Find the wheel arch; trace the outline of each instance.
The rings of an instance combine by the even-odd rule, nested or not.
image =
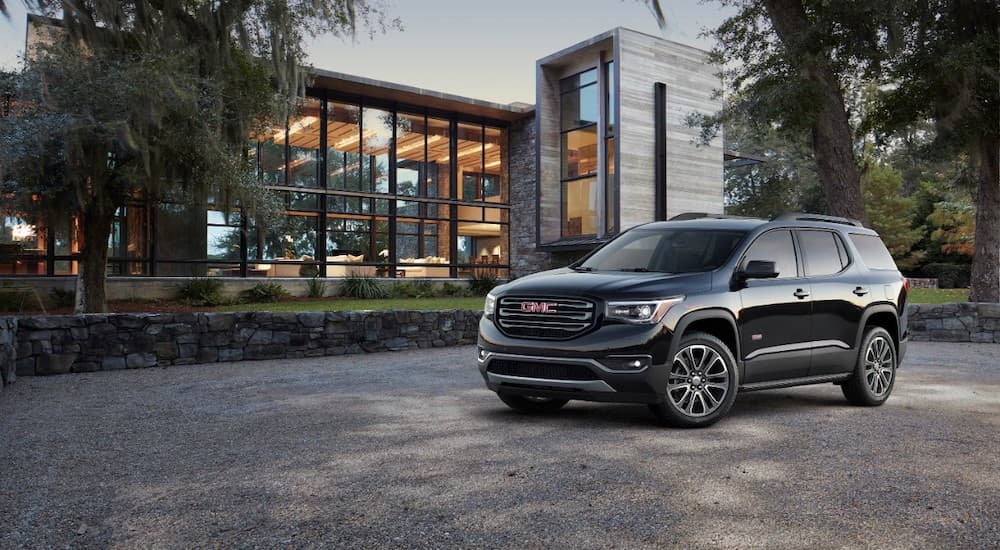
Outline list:
[[[688,333],[696,331],[711,334],[726,344],[733,356],[738,366],[742,364],[740,360],[741,355],[737,325],[734,316],[726,309],[711,309],[697,310],[686,314],[678,321],[670,347],[668,361],[677,353],[681,339]]]
[[[884,328],[890,335],[893,341],[896,353],[899,354],[900,346],[900,332],[899,321],[896,309],[892,304],[885,303],[871,306],[864,311],[858,326],[858,330],[856,340],[859,351],[865,333],[870,326],[878,326]]]

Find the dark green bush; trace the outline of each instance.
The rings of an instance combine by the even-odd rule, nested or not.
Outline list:
[[[313,276],[308,282],[307,293],[308,297],[313,298],[324,298],[327,288],[326,282],[317,275]]]
[[[349,275],[343,280],[340,292],[342,296],[347,297],[363,299],[379,299],[388,297],[388,291],[380,283],[376,278],[372,277],[353,275]]]
[[[970,266],[963,264],[941,263],[931,263],[925,265],[922,269],[923,275],[930,278],[937,278],[939,288],[967,288],[970,283]]]
[[[466,286],[446,282],[442,284],[441,291],[441,295],[449,297],[465,297],[470,295],[470,291]]]
[[[56,308],[66,308],[75,306],[75,290],[66,290],[59,288],[52,288],[49,294],[51,301]]]
[[[211,278],[193,278],[182,283],[177,286],[177,299],[190,305],[197,306],[214,306],[223,305],[232,302],[222,294],[223,283],[220,280]]]
[[[485,296],[491,290],[498,285],[499,280],[496,275],[489,273],[478,274],[474,273],[470,280],[469,288],[473,296]]]
[[[401,298],[424,298],[435,297],[438,291],[430,281],[417,280],[412,282],[408,281],[402,282],[397,282],[392,288],[390,293],[392,297]]]
[[[287,291],[280,284],[272,282],[261,282],[248,289],[241,292],[240,294],[242,301],[250,303],[270,303],[277,302],[289,295]]]

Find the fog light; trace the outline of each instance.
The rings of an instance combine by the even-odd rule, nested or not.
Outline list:
[[[635,356],[610,356],[601,362],[610,370],[623,371],[640,371],[650,366],[651,362],[651,357],[647,355],[639,355]]]
[[[486,350],[482,348],[478,348],[478,361],[482,361],[486,358],[488,354],[487,350]]]

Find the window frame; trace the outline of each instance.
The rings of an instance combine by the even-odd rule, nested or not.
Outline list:
[[[783,277],[779,276],[775,278],[766,280],[773,281],[782,281],[804,279],[804,267],[801,253],[795,233],[795,228],[789,227],[778,227],[769,229],[754,237],[743,251],[740,256],[735,268],[736,272],[742,271],[748,254],[759,240],[768,234],[779,231],[784,231],[788,232],[791,238],[796,267],[796,277]]]
[[[801,228],[793,230],[796,240],[798,246],[801,250],[802,258],[802,278],[817,278],[834,277],[842,274],[848,270],[853,264],[851,255],[846,251],[846,247],[839,235],[837,231],[819,228]],[[808,262],[809,252],[803,242],[799,240],[802,234],[808,232],[827,233],[833,237],[839,260],[841,264],[841,269],[835,272],[815,275],[809,273],[808,266]],[[842,251],[846,257],[847,264],[844,263],[844,259],[840,258]]]

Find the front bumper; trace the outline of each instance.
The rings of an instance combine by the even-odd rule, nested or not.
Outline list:
[[[477,356],[477,364],[488,387],[493,391],[519,395],[610,402],[656,403],[661,401],[669,370],[666,366],[672,334],[662,326],[614,325],[604,326],[571,340],[535,340],[509,337],[498,330],[491,320],[484,317],[480,323]],[[622,357],[646,357],[648,365],[638,370],[617,370],[611,367],[620,363]],[[492,368],[498,361],[517,364],[542,365],[542,369],[529,369],[533,372],[512,374],[509,370]],[[545,365],[554,365],[572,369],[577,373],[573,377],[545,374]]]

